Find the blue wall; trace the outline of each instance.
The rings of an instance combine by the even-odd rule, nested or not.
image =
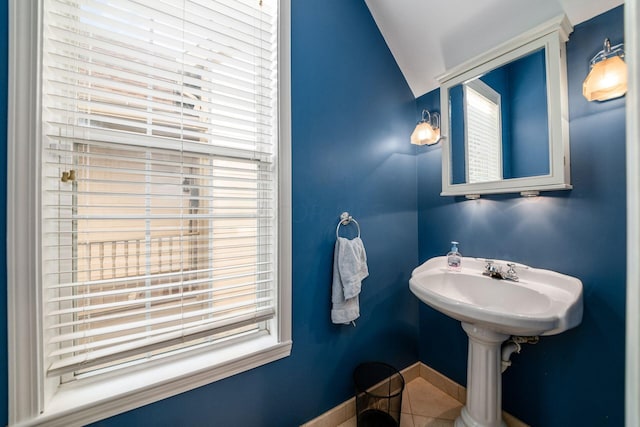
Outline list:
[[[589,103],[581,96],[582,82],[588,71],[588,61],[601,48],[603,39],[608,36],[615,45],[623,39],[623,8],[619,7],[575,27],[567,46],[571,148],[571,172],[574,189],[566,192],[543,193],[542,197],[527,199],[510,196],[490,196],[476,201],[440,196],[441,147],[418,149],[419,261],[447,253],[450,240],[458,240],[463,255],[508,259],[538,267],[551,269],[581,278],[584,288],[584,317],[581,326],[557,336],[543,337],[539,344],[525,347],[522,353],[512,358],[513,365],[503,376],[503,400],[505,409],[531,425],[548,427],[561,426],[623,426],[624,379],[626,231],[625,226],[625,117],[624,98],[601,103]],[[463,385],[466,381],[466,337],[459,323],[421,304],[420,309],[420,359]],[[434,90],[418,99],[418,112],[423,108],[439,110],[439,92]]]
[[[415,150],[407,142],[415,122],[415,100],[363,1],[328,0],[319,2],[292,2],[293,262],[293,347],[291,357],[95,424],[103,426],[153,425],[158,426],[297,426],[353,396],[351,373],[357,363],[370,359],[386,361],[402,369],[418,360],[417,334],[418,305],[407,290],[409,276],[418,259]],[[356,327],[332,325],[330,319],[330,296],[333,247],[337,222],[341,211],[350,211],[360,224],[369,259],[370,276],[364,282],[361,297],[361,315]],[[6,387],[0,388],[1,407],[0,426],[7,421]],[[6,316],[1,316],[0,337],[6,342]],[[6,55],[0,55],[3,61],[1,78],[6,82]],[[3,25],[1,39],[6,51],[7,25]],[[1,11],[3,23],[7,21],[7,1]],[[2,102],[0,114],[5,114],[6,96],[0,95]],[[1,369],[0,384],[7,384],[5,370]],[[1,363],[6,367],[6,351],[2,351]]]
[[[464,385],[466,374],[466,337],[458,323],[420,304],[406,289],[411,270],[420,262],[447,251],[450,239],[460,240],[462,254],[510,259],[575,275],[584,281],[585,309],[583,325],[556,337],[545,337],[538,345],[525,348],[504,376],[504,408],[530,423],[537,426],[598,425],[623,426],[625,259],[624,99],[590,104],[581,97],[581,83],[587,71],[587,62],[601,47],[605,35],[615,44],[622,39],[622,11],[621,7],[576,27],[568,46],[573,191],[550,193],[536,199],[489,197],[477,201],[440,197],[441,152],[439,147],[421,147],[417,154],[407,141],[415,122],[415,102],[363,1],[328,0],[321,2],[292,2],[293,206],[293,352],[288,358],[95,424],[103,426],[297,426],[352,396],[351,371],[358,362],[369,359],[385,360],[401,368],[420,359]],[[338,215],[347,209],[359,220],[369,257],[370,277],[364,282],[361,317],[356,328],[331,325],[329,316],[332,251]],[[436,90],[418,99],[418,109],[439,110],[439,94]],[[0,41],[7,52],[7,1],[2,0]],[[7,422],[7,386],[0,388],[0,425]],[[6,316],[0,316],[0,340],[6,343]],[[7,56],[1,56],[0,79],[6,81]],[[0,114],[6,115],[6,86],[0,96]],[[7,384],[7,370],[0,369],[0,384]],[[0,306],[6,306],[6,294],[0,291]],[[0,351],[0,362],[6,366],[6,351]],[[0,159],[6,170],[6,153]],[[0,195],[7,203],[4,186]]]
[[[511,170],[509,175],[505,171],[504,177],[525,177],[549,174],[548,127],[547,99],[546,92],[543,88],[547,87],[546,76],[545,51],[542,50],[513,62],[509,68],[510,118],[509,122],[510,128],[511,146],[508,153]]]

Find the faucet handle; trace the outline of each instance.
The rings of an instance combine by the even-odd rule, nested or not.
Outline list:
[[[514,263],[507,263],[508,268],[509,267],[507,272],[506,273],[506,278],[507,278],[516,282],[520,281],[519,280],[518,274],[515,269],[516,264]]]
[[[494,260],[489,259],[485,259],[486,264],[484,270],[487,272],[491,273],[499,271],[499,267],[498,266],[494,264]]]

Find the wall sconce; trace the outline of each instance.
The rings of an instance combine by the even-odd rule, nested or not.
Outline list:
[[[440,116],[437,112],[432,114],[426,109],[422,111],[422,118],[417,124],[415,129],[411,135],[411,143],[415,145],[432,145],[437,143],[441,139],[440,130]]]
[[[627,69],[626,64],[623,59],[624,55],[623,44],[618,44],[612,48],[607,37],[604,42],[604,48],[593,57],[590,62],[590,71],[583,83],[583,96],[589,101],[604,101],[622,96],[627,92]]]

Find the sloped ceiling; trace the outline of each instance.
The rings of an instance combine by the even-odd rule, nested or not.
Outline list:
[[[476,56],[564,12],[574,26],[623,3],[623,0],[418,0],[365,0],[370,11],[416,98],[438,87],[436,78],[448,69]]]

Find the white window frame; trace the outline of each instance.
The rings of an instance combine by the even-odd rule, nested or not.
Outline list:
[[[279,96],[278,207],[278,304],[277,331],[274,335],[200,352],[191,352],[186,356],[158,360],[137,368],[108,374],[51,388],[44,380],[42,344],[40,273],[40,152],[37,140],[41,130],[33,124],[40,123],[39,106],[39,0],[9,0],[9,76],[8,117],[7,216],[9,420],[9,425],[83,425],[151,403],[251,369],[288,356],[291,350],[291,165],[290,142],[291,138],[290,87],[290,0],[279,0],[279,31],[278,48]]]

